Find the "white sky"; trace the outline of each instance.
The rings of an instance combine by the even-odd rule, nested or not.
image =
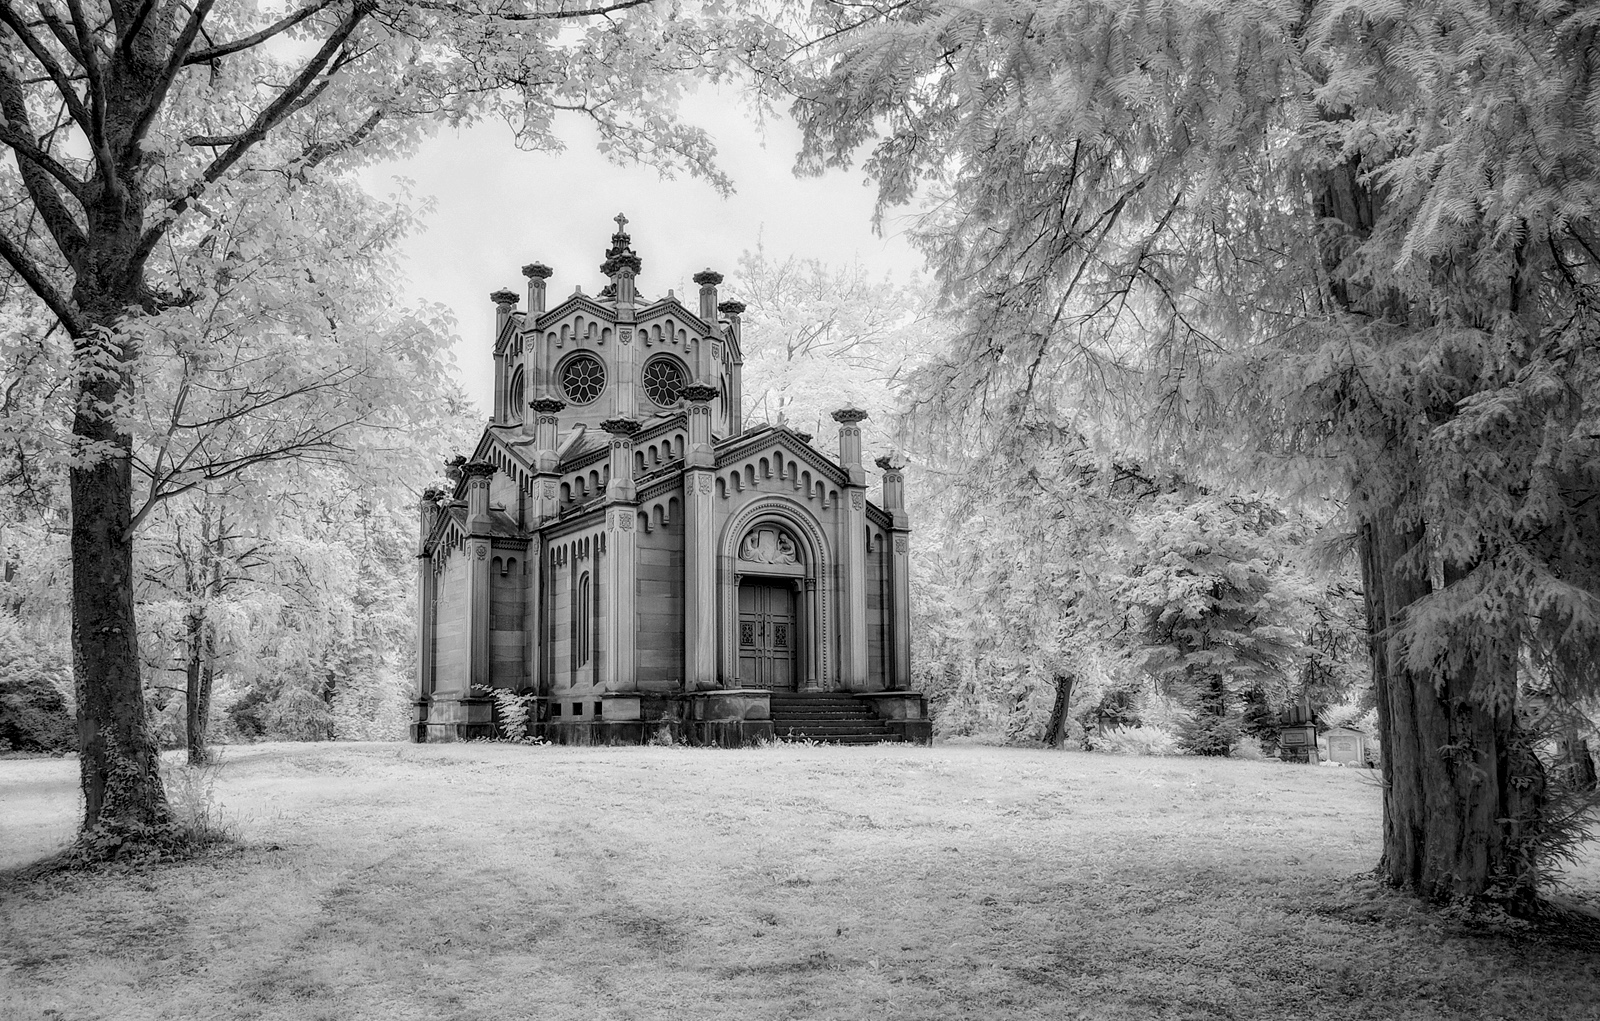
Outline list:
[[[441,131],[410,161],[380,167],[363,175],[368,188],[382,196],[394,192],[394,177],[410,178],[416,198],[433,197],[438,205],[426,218],[427,228],[405,244],[410,299],[440,302],[455,311],[461,338],[455,352],[462,383],[485,414],[491,406],[493,306],[487,295],[503,287],[518,292],[526,308],[526,284],[519,267],[537,260],[554,268],[549,284],[552,304],[580,285],[591,296],[606,282],[598,270],[619,212],[626,214],[634,249],[642,257],[639,292],[653,299],[672,289],[692,308],[698,292],[691,275],[708,267],[730,276],[741,252],[763,241],[769,257],[815,257],[833,265],[859,261],[871,270],[902,278],[920,265],[920,258],[887,222],[883,239],[871,233],[874,191],[859,170],[799,180],[791,173],[800,133],[787,121],[760,129],[732,103],[708,91],[688,98],[684,114],[716,137],[722,167],[733,179],[736,194],[723,200],[708,183],[685,177],[663,182],[652,168],[614,166],[595,153],[591,129],[571,119],[562,128],[567,151],[556,154],[517,151],[509,126],[495,121],[460,132]],[[724,283],[720,298],[738,298]]]

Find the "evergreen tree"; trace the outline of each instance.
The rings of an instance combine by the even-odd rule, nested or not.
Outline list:
[[[1240,473],[1339,501],[1360,561],[1386,776],[1382,868],[1389,881],[1431,898],[1480,897],[1497,888],[1525,905],[1540,882],[1543,779],[1517,714],[1519,649],[1530,640],[1549,651],[1580,691],[1599,687],[1600,575],[1591,551],[1600,547],[1600,432],[1595,427],[1600,375],[1600,166],[1596,162],[1595,12],[1584,4],[1468,2],[1136,3],[1119,0],[925,0],[826,8],[829,46],[818,47],[795,110],[806,130],[805,166],[846,165],[865,144],[884,205],[908,201],[925,182],[938,200],[922,235],[946,291],[966,305],[969,323],[940,383],[949,403],[970,405],[992,390],[1021,392],[1147,428],[1157,449],[1180,452],[1195,469]]]

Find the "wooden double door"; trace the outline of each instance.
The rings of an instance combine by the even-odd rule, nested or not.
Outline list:
[[[740,582],[738,627],[739,681],[743,686],[795,690],[800,654],[799,618],[796,592],[792,583],[784,580],[747,579]]]

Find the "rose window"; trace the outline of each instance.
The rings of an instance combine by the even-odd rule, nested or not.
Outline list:
[[[658,406],[670,406],[679,400],[685,384],[683,370],[677,361],[668,357],[658,357],[646,363],[643,370],[642,383],[645,395]]]
[[[580,354],[569,360],[562,370],[560,379],[562,389],[569,402],[576,405],[590,404],[599,397],[606,385],[606,374],[604,365],[598,358],[588,354]]]

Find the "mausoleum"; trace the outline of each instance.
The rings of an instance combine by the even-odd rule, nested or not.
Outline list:
[[[744,428],[741,403],[741,303],[717,298],[721,275],[709,270],[694,275],[700,292],[693,309],[671,294],[650,301],[636,290],[641,264],[621,216],[600,270],[608,280],[594,297],[577,288],[559,302],[547,298],[550,267],[527,265],[527,310],[513,291],[496,291],[494,412],[471,454],[446,462],[452,487],[425,491],[421,504],[417,701],[413,737],[420,741],[454,740],[493,734],[497,687],[533,697],[536,732],[565,743],[628,743],[669,737],[694,743],[736,744],[793,733],[841,741],[928,740],[925,699],[911,688],[908,541],[901,467],[881,457],[882,489],[869,500],[859,424],[865,412],[839,409],[837,458],[814,448],[811,436],[780,425]]]

